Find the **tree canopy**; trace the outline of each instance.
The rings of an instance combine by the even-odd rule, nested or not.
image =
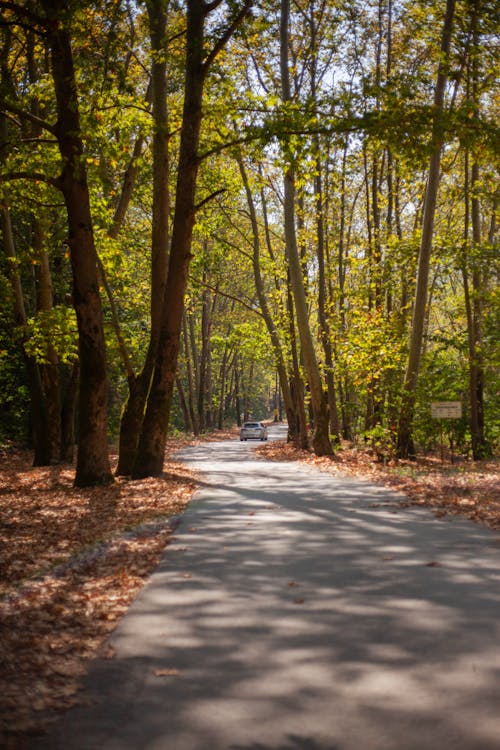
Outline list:
[[[108,0],[104,3],[0,0],[2,60],[0,90],[0,190],[3,244],[0,259],[0,441],[26,442],[35,448],[35,464],[69,460],[77,444],[77,484],[109,483],[108,441],[120,444],[119,473],[140,476],[161,473],[167,429],[198,433],[248,418],[287,418],[290,440],[319,454],[334,452],[342,439],[382,445],[387,456],[435,447],[442,426],[430,416],[432,401],[460,401],[463,416],[446,425],[459,449],[477,459],[491,454],[498,442],[498,83],[499,63],[496,6],[491,0],[338,1]]]

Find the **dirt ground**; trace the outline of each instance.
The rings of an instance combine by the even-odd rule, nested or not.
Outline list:
[[[110,659],[114,655],[103,653],[105,641],[155,568],[175,529],[176,518],[186,508],[197,485],[197,476],[171,459],[174,451],[193,441],[171,439],[162,477],[135,481],[119,478],[110,487],[86,489],[73,487],[74,469],[70,466],[32,468],[30,452],[0,452],[0,747],[21,750],[30,736],[38,734],[63,711],[78,701],[78,688],[88,661],[98,653]],[[460,514],[500,530],[500,488],[498,462],[447,464],[434,457],[384,466],[373,455],[344,444],[333,459],[319,458],[284,443],[271,442],[255,449],[271,460],[303,460],[333,474],[364,476],[404,492],[410,504],[431,506],[437,515]],[[235,429],[204,436],[203,440],[237,438]]]

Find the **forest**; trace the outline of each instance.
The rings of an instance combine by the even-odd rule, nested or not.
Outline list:
[[[0,99],[0,186],[2,247],[0,255],[0,446],[30,446],[36,467],[75,460],[75,484],[81,487],[112,483],[110,445],[118,446],[117,475],[141,478],[161,475],[167,436],[179,432],[198,435],[249,419],[288,420],[289,441],[320,456],[334,455],[344,441],[373,445],[384,458],[406,458],[437,449],[444,430],[457,452],[476,460],[491,457],[499,445],[498,97],[499,49],[497,5],[491,0],[259,0],[105,0],[99,3],[76,0],[0,0],[1,68]],[[433,402],[458,402],[460,416],[447,421],[433,417]]]

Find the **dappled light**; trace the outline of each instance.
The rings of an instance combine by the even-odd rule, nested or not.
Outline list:
[[[75,709],[56,735],[61,743],[73,737],[71,726],[100,738],[109,728],[109,710],[120,713],[109,748],[159,747],[168,736],[173,748],[202,750],[206,748],[289,750],[300,748],[358,750],[368,742],[370,750],[419,750],[423,747],[497,748],[500,663],[498,652],[500,597],[499,549],[496,534],[464,520],[439,521],[427,510],[399,506],[400,495],[361,480],[333,478],[308,466],[284,462],[279,465],[255,459],[254,448],[234,442],[199,446],[182,454],[190,467],[203,473],[203,482],[156,572],[110,640],[116,658],[96,664],[89,676],[87,698],[97,702],[91,711]]]

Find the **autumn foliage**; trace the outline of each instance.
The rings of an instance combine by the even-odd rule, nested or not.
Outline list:
[[[82,489],[73,487],[74,468],[70,466],[32,468],[30,453],[1,455],[0,484],[1,503],[0,508],[0,715],[2,719],[0,747],[21,748],[26,737],[41,730],[56,714],[74,704],[79,679],[84,672],[86,660],[93,656],[137,594],[158,561],[175,525],[175,517],[184,510],[195,488],[195,479],[187,469],[176,463],[167,462],[161,477],[132,482],[122,478],[104,488]]]

